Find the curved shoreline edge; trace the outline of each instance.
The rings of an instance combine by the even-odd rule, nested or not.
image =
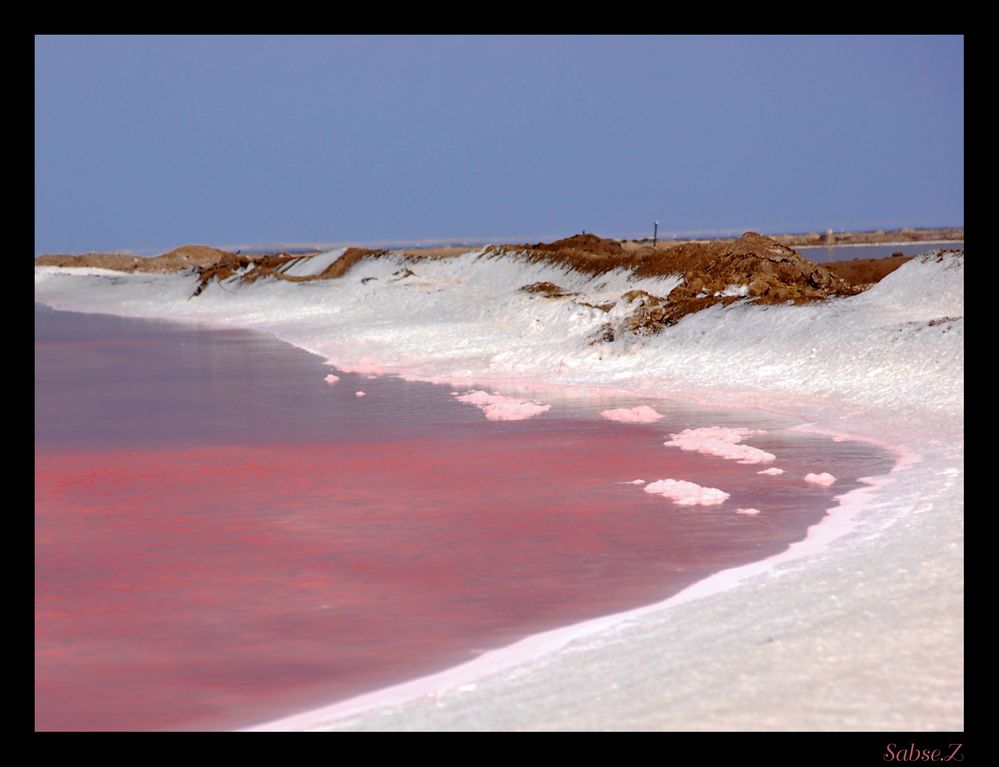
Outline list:
[[[774,574],[776,566],[816,554],[853,529],[852,521],[863,512],[873,492],[891,483],[893,474],[920,461],[919,455],[900,447],[895,447],[896,462],[887,474],[859,479],[867,485],[835,497],[837,505],[827,510],[826,516],[807,530],[805,538],[791,544],[783,551],[761,560],[720,571],[694,583],[668,598],[651,604],[528,636],[510,645],[489,651],[474,659],[441,671],[325,706],[246,728],[240,731],[304,731],[335,728],[338,724],[349,724],[352,718],[379,709],[473,685],[490,675],[510,670],[563,648],[575,641],[613,628],[652,613],[661,613],[675,606],[736,588],[750,578]],[[834,434],[887,448],[884,443],[820,429],[807,429],[815,433]]]
[[[854,398],[788,390],[786,386],[751,380],[738,391],[724,388],[732,374],[716,374],[698,390],[686,379],[667,380],[660,373],[645,383],[624,367],[612,368],[602,380],[587,379],[586,370],[527,375],[536,389],[621,390],[639,396],[678,397],[717,407],[752,408],[792,415],[807,422],[794,428],[847,436],[892,449],[898,459],[890,472],[845,495],[802,542],[725,581],[717,574],[658,604],[533,636],[444,672],[474,673],[433,692],[417,687],[435,675],[249,729],[276,729],[306,726],[337,729],[684,729],[963,730],[963,414],[958,404],[963,367],[957,355],[927,393],[912,364],[895,369],[904,386],[897,400],[881,378],[869,379],[875,388]],[[466,376],[456,368],[435,376],[411,367],[377,365],[357,352],[342,365],[348,371],[395,372],[405,378],[526,388],[523,380],[513,378],[509,364]],[[344,341],[335,338],[325,350],[316,349],[308,330],[289,329],[263,316],[200,313],[187,319],[265,331],[304,350],[335,361]],[[847,299],[882,322],[897,322],[903,336],[924,333],[925,320],[951,311],[930,297],[932,311],[894,310],[883,292],[875,306],[873,297]],[[107,301],[77,297],[57,296],[67,309],[167,318],[172,307],[122,302],[109,311]],[[896,281],[910,307],[926,280],[914,273]],[[518,648],[517,666],[485,667],[485,659]],[[717,313],[690,324],[680,340],[723,319]],[[779,349],[788,335],[776,309],[768,323],[785,333],[770,344]],[[845,341],[867,337],[866,325],[858,324]],[[851,380],[841,370],[829,382],[838,387]],[[827,316],[828,323],[852,318],[841,312]],[[912,413],[914,402],[934,405]]]

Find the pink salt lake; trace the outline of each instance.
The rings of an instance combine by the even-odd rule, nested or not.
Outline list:
[[[338,372],[340,383],[324,382],[331,369],[316,358],[263,335],[36,310],[36,728],[42,730],[166,730],[223,729],[252,725],[443,669],[536,632],[657,601],[718,570],[768,557],[799,538],[861,477],[888,471],[890,457],[866,445],[788,432],[758,413],[714,412],[673,403],[608,398],[589,405],[535,401],[533,418],[487,420],[517,409],[486,385],[467,390]],[[600,411],[654,408],[660,419],[609,420]],[[836,476],[832,487],[804,481],[807,474]],[[784,474],[761,474],[760,452]],[[712,505],[682,505],[676,498],[710,497]]]

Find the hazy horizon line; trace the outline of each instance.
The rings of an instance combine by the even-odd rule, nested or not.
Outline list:
[[[179,245],[152,247],[115,248],[106,250],[54,251],[35,253],[35,258],[50,255],[80,255],[88,253],[120,254],[138,256],[157,256],[188,245],[202,245],[227,251],[246,250],[329,250],[341,247],[376,247],[392,249],[404,248],[477,246],[495,244],[549,242],[582,233],[595,233],[582,230],[571,234],[546,234],[487,236],[478,235],[385,240],[299,241],[216,244],[187,242]],[[726,237],[753,231],[768,235],[801,235],[824,232],[820,229],[782,230],[748,227],[729,227],[725,228],[689,230],[660,230],[657,238],[662,240],[693,239],[707,237]],[[824,230],[836,233],[857,232],[890,232],[906,230],[918,231],[932,229],[964,229],[964,223],[958,224],[907,226],[873,226],[865,228],[833,228]],[[623,241],[652,239],[651,231],[611,238]]]

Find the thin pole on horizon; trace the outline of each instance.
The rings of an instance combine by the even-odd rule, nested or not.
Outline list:
[[[657,239],[658,228],[659,222],[655,220],[654,227],[653,245],[654,249],[656,247]]]

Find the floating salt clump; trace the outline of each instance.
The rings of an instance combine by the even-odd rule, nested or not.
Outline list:
[[[644,492],[661,495],[672,500],[677,504],[682,506],[697,505],[715,505],[720,504],[730,497],[728,493],[716,488],[704,487],[692,482],[682,480],[664,479],[649,484],[644,488]]]
[[[366,393],[362,391],[358,391],[354,393],[356,397],[362,397],[366,396]]]
[[[603,417],[614,421],[630,423],[649,423],[657,421],[665,417],[654,409],[648,406],[639,406],[632,408],[625,408],[605,410],[600,413]]]
[[[537,403],[485,392],[480,390],[473,390],[461,395],[453,394],[459,401],[474,405],[482,411],[488,420],[521,420],[529,418],[549,410],[551,405]]]
[[[759,509],[754,508],[750,507],[751,508],[737,508],[736,513],[744,515],[756,515],[761,513]]]
[[[758,471],[757,474],[764,475],[772,475],[774,476],[783,474],[784,470],[776,467],[772,467],[764,470]]]
[[[803,478],[806,482],[822,486],[831,486],[836,480],[835,476],[824,472],[819,474],[809,473]]]
[[[739,443],[746,437],[759,432],[758,430],[721,427],[706,427],[694,429],[687,429],[675,434],[671,434],[671,439],[663,444],[667,446],[673,446],[685,451],[693,451],[722,458],[744,464],[767,463],[776,459],[776,455]]]
[[[323,380],[328,383],[331,384],[335,383],[340,380],[338,376],[332,374],[328,374],[330,375],[325,376]]]

